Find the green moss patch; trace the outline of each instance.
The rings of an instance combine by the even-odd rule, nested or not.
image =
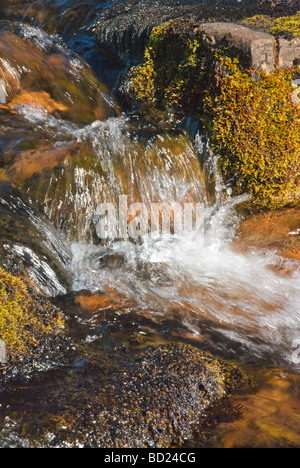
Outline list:
[[[243,21],[243,23],[248,25],[265,31],[277,36],[300,37],[300,11],[296,15],[277,18],[273,18],[269,16],[265,15],[257,15],[251,18],[248,18]]]
[[[131,93],[143,109],[149,112],[149,108],[155,107],[182,115],[187,114],[193,114],[201,112],[201,104],[206,88],[202,84],[209,82],[208,76],[213,68],[211,64],[213,57],[208,43],[198,25],[188,20],[177,20],[153,29],[145,53],[144,62],[133,70],[130,85]]]
[[[131,79],[131,91],[145,116],[153,114],[153,109],[170,112],[179,119],[193,115],[202,125],[203,129],[210,137],[213,148],[220,156],[220,164],[225,180],[233,187],[235,194],[249,193],[254,204],[260,207],[274,209],[299,202],[300,196],[300,109],[293,101],[293,78],[300,72],[296,68],[276,71],[269,74],[253,69],[242,69],[237,60],[227,57],[228,50],[215,51],[204,36],[199,27],[190,21],[175,21],[153,29],[145,54],[144,62],[134,69]]]
[[[12,276],[0,268],[0,339],[3,340],[7,348],[8,358],[13,359],[29,355],[40,343],[44,336],[53,333],[63,326],[63,319],[61,315],[57,313],[52,316],[45,306],[41,307],[35,299],[31,297],[23,281]]]
[[[226,58],[220,58],[220,65],[218,80],[219,92],[214,99],[208,99],[213,119],[212,141],[214,150],[220,154],[220,162],[223,173],[227,180],[231,180],[236,193],[248,192],[256,205],[269,208],[277,208],[299,201],[300,195],[300,112],[299,107],[294,104],[292,98],[293,89],[292,84],[293,70],[281,70],[269,75],[257,71],[255,77],[251,71],[241,71],[236,62]]]

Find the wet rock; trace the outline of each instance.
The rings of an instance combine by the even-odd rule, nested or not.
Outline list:
[[[108,95],[105,86],[100,83],[87,63],[65,47],[56,36],[49,36],[42,31],[34,27],[22,25],[18,27],[16,23],[12,28],[14,32],[6,30],[0,31],[0,71],[5,81],[8,107],[13,109],[22,106],[32,106],[45,109],[48,113],[54,113],[65,119],[77,122],[90,123],[96,120],[104,120],[110,116],[115,115],[118,111],[112,100]]]
[[[42,387],[31,388],[32,402],[41,391],[41,397],[45,402],[44,409],[40,412],[38,425],[32,421],[31,429],[38,431],[25,434],[31,439],[31,446],[128,448],[162,447],[167,448],[182,445],[187,439],[191,439],[195,432],[200,433],[203,429],[216,422],[218,411],[214,416],[214,421],[209,421],[207,411],[228,396],[248,380],[242,372],[229,364],[215,360],[211,355],[204,353],[191,346],[180,344],[170,344],[165,346],[152,347],[139,352],[134,356],[103,356],[103,362],[98,353],[94,361],[78,360],[73,370],[64,377],[64,386],[58,394],[56,385],[47,385],[46,396]],[[20,429],[26,425],[31,412],[27,413],[21,424]],[[2,431],[0,435],[1,445],[5,445]],[[10,396],[10,402],[15,399],[21,395]]]
[[[238,1],[232,0],[223,1],[215,0],[206,1],[202,0],[171,0],[167,2],[160,0],[154,3],[150,0],[131,0],[124,2],[120,0],[114,2],[112,6],[105,10],[98,20],[94,24],[93,29],[100,44],[108,47],[118,54],[131,61],[140,61],[152,28],[174,19],[188,19],[198,22],[215,20],[222,21],[237,21],[256,14],[270,14],[277,15],[294,13],[300,8],[300,4],[298,0],[291,4],[284,1],[272,2],[268,0],[257,0],[253,1],[245,0]]]
[[[141,353],[128,367],[124,368],[121,379],[113,377],[112,396],[113,407],[109,411],[103,410],[98,413],[98,445],[114,447],[168,447],[180,445],[187,439],[192,437],[194,430],[200,426],[205,412],[211,405],[227,396],[243,382],[243,375],[238,369],[217,361],[209,355],[187,345],[172,344],[164,347],[151,348]],[[109,388],[105,394],[109,395]]]
[[[80,0],[68,0],[66,9],[66,2],[61,2],[61,0],[53,0],[49,1],[39,0],[8,0],[5,4],[0,6],[0,14],[4,15],[10,19],[22,21],[28,23],[34,22],[34,24],[51,34],[56,33],[66,36],[76,35],[80,30],[91,22],[108,4],[115,0],[90,0],[86,1]]]
[[[56,334],[64,325],[64,317],[58,310],[44,299],[40,299],[30,293],[23,281],[11,275],[1,268],[0,269],[0,345],[4,344],[6,352],[3,354],[3,345],[0,349],[2,357],[7,355],[9,360],[18,359],[31,354],[41,343],[45,336]]]
[[[182,134],[163,133],[157,138],[140,131],[138,126],[123,119],[110,119],[104,122],[97,122],[83,129],[67,125],[61,125],[61,120],[49,118],[34,111],[31,118],[38,120],[38,132],[28,130],[24,136],[24,141],[21,146],[20,135],[17,143],[19,151],[11,150],[17,133],[14,128],[3,132],[4,153],[6,157],[4,175],[13,184],[18,184],[19,190],[26,196],[31,198],[35,204],[69,240],[91,240],[99,242],[99,237],[94,234],[97,221],[95,214],[98,206],[108,200],[118,206],[120,194],[128,194],[128,207],[131,203],[143,201],[148,204],[149,200],[166,201],[164,193],[171,193],[175,200],[193,202],[204,195],[203,178],[198,158],[187,136]],[[22,134],[26,126],[26,120],[17,119],[14,123]],[[118,267],[120,260],[108,259],[103,264],[109,263]],[[145,181],[149,179],[151,193],[145,191]],[[188,181],[188,190],[179,183],[183,179]],[[57,141],[62,140],[60,145],[49,144],[53,138]],[[129,136],[129,130],[135,134],[135,139]],[[172,167],[169,158],[165,155],[172,155]],[[41,144],[42,139],[48,139],[47,143]],[[160,175],[154,178],[155,173]],[[2,135],[0,127],[0,140]]]
[[[300,409],[300,401],[299,397],[300,379],[298,371],[293,372],[286,369],[272,368],[270,369],[262,369],[256,372],[256,391],[249,395],[242,394],[235,397],[235,404],[243,408],[243,418],[237,418],[232,422],[221,424],[216,431],[214,445],[217,439],[217,448],[239,448],[243,447],[252,448],[296,448],[300,446],[300,421],[299,417]]]
[[[9,272],[20,277],[35,291],[50,296],[54,296],[65,293],[69,286],[69,277],[66,269],[66,265],[70,259],[70,255],[64,243],[47,220],[37,214],[30,205],[25,203],[20,196],[19,192],[8,183],[0,178],[0,214],[1,218],[0,235],[0,264]]]
[[[24,92],[12,99],[12,100],[9,104],[9,108],[13,110],[15,106],[26,105],[34,106],[39,108],[40,107],[44,109],[49,113],[53,113],[57,111],[60,112],[65,112],[68,110],[66,106],[59,102],[54,101],[47,92],[43,91],[38,92],[32,91],[34,92]]]
[[[12,391],[14,394],[20,384],[21,387],[32,382],[38,383],[47,373],[63,367],[71,358],[74,359],[74,346],[72,342],[65,332],[67,318],[63,311],[59,308],[50,300],[40,295],[35,294],[30,288],[27,288],[25,302],[21,302],[20,306],[25,303],[25,305],[28,309],[19,320],[26,328],[22,330],[21,324],[15,330],[15,335],[18,339],[14,341],[9,340],[9,336],[1,326],[0,333],[4,340],[7,360],[0,369],[0,397],[1,407],[5,399],[5,395]],[[0,294],[0,305],[3,306],[3,298]],[[9,332],[11,335],[12,329],[11,325]],[[2,310],[0,314],[3,319]],[[15,300],[14,295],[11,300]],[[25,399],[19,401],[25,402]]]
[[[282,256],[289,259],[300,260],[300,208],[298,206],[294,208],[288,208],[267,213],[261,213],[251,216],[243,221],[239,229],[234,245],[238,250],[247,251],[254,249],[259,249],[268,252],[273,251]]]

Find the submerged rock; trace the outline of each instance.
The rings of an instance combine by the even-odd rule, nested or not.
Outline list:
[[[189,439],[217,421],[216,413],[212,420],[208,416],[207,411],[247,381],[243,372],[229,364],[215,360],[211,355],[202,352],[192,346],[180,344],[170,344],[165,346],[151,347],[137,353],[133,356],[120,355],[112,357],[96,355],[93,362],[77,361],[76,367],[64,377],[64,387],[58,390],[57,385],[48,385],[44,391],[40,382],[38,387],[31,389],[32,401],[36,400],[38,392],[42,392],[40,398],[45,401],[44,410],[40,412],[38,424],[30,422],[31,432],[25,431],[31,446],[129,448],[162,447],[166,448],[182,445]],[[29,412],[22,420],[20,431],[30,416]],[[5,446],[3,430],[0,434],[1,445]],[[10,402],[19,396],[15,394]]]
[[[5,29],[0,32],[0,70],[6,87],[7,109],[17,109],[21,107],[32,107],[41,108],[45,111],[74,122],[90,123],[96,120],[104,120],[110,116],[116,115],[118,111],[109,95],[105,86],[100,83],[87,63],[72,52],[55,36],[49,36],[37,28],[24,25],[10,25],[14,32]]]
[[[291,259],[300,261],[300,209],[299,205],[293,208],[288,208],[266,213],[260,213],[250,216],[242,222],[237,234],[234,244],[235,248],[242,252],[257,249],[261,250],[267,253],[271,251],[275,252],[280,256]],[[290,268],[285,269],[285,264],[280,264],[279,268],[286,272],[293,270],[293,264],[286,264]],[[294,266],[300,268],[298,262]]]

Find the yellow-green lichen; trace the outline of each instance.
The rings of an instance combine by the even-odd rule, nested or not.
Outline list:
[[[248,25],[271,33],[276,36],[287,36],[300,37],[300,12],[297,12],[297,14],[290,16],[275,18],[265,15],[257,15],[251,18],[246,19],[242,22]]]
[[[142,107],[150,108],[156,106],[178,114],[185,113],[194,113],[198,108],[203,96],[203,82],[207,82],[206,75],[212,69],[206,65],[211,58],[208,44],[204,39],[203,34],[193,22],[184,20],[177,20],[153,29],[145,53],[143,63],[135,68],[130,84],[131,93]]]
[[[0,267],[0,338],[6,345],[8,357],[12,359],[28,355],[34,348],[38,346],[42,337],[50,333],[56,328],[63,326],[63,320],[62,316],[56,314],[52,317],[45,320],[46,310],[39,310],[38,304],[31,298],[26,286],[21,280],[7,273]]]
[[[220,155],[220,162],[223,173],[227,179],[232,181],[236,193],[249,192],[254,203],[262,207],[277,208],[300,200],[300,109],[292,101],[292,80],[294,70],[280,70],[268,75],[259,71],[242,71],[236,61],[227,58],[219,57],[220,65],[218,78],[219,92],[214,99],[207,99],[213,118],[212,144],[214,148]]]

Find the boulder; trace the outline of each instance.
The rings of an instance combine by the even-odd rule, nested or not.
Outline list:
[[[201,28],[210,39],[213,45],[217,47],[227,46],[232,50],[234,55],[247,67],[251,66],[269,72],[273,71],[276,66],[276,45],[274,37],[267,33],[255,31],[243,26],[231,23],[226,23],[217,22],[213,23],[206,23],[201,25]]]
[[[294,65],[300,65],[300,38],[293,38],[292,40],[288,40],[282,37],[278,39],[278,47],[279,51],[278,62],[279,67],[284,69],[290,67]]]
[[[222,0],[167,0],[158,0],[154,2],[150,0],[115,0],[99,17],[92,26],[99,44],[108,48],[116,54],[131,62],[140,61],[143,57],[143,53],[153,27],[159,26],[166,22],[178,19],[185,19],[201,23],[213,20],[227,22],[240,21],[245,18],[260,14],[282,16],[296,13],[300,8],[300,0],[289,2],[282,0],[274,2],[270,0]],[[251,56],[256,64],[261,62],[263,66],[266,61],[264,54],[271,54],[270,59],[272,64],[272,54],[269,37],[266,47],[261,43],[263,35],[258,41],[251,36],[251,32],[247,29],[247,44],[251,43]],[[235,35],[239,34],[235,30]],[[266,68],[270,68],[269,63]]]
[[[57,384],[52,387],[47,379],[30,387],[32,411],[36,414],[36,403],[50,410],[41,412],[36,424],[32,425],[31,446],[61,447],[112,448],[163,448],[180,447],[195,436],[205,433],[220,421],[223,409],[228,417],[234,417],[234,411],[226,398],[242,387],[249,388],[249,378],[240,370],[231,364],[220,361],[192,346],[178,343],[173,343],[139,350],[134,356],[126,354],[98,353],[88,363],[86,357],[77,362],[77,366],[64,377],[64,386],[57,392]],[[14,413],[15,427],[21,430],[24,426],[19,419],[22,415],[22,411]],[[19,401],[20,395],[15,393],[8,398],[12,407]],[[0,431],[0,440],[2,448],[8,444],[4,431]],[[22,443],[24,436],[24,430],[18,440]]]

